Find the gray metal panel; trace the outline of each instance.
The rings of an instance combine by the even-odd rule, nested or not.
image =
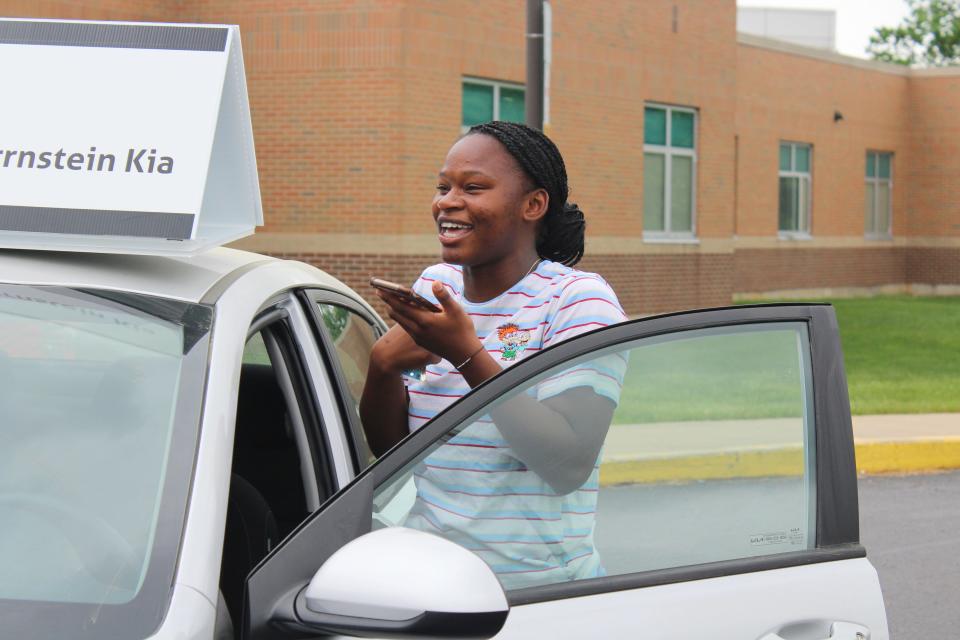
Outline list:
[[[225,51],[228,29],[221,27],[174,26],[69,22],[28,21],[0,21],[0,44],[93,47],[193,51]]]
[[[0,205],[0,231],[35,232],[66,234],[125,236],[183,240],[190,239],[195,215],[177,213],[55,208]]]

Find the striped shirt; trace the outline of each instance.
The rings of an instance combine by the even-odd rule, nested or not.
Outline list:
[[[507,589],[604,575],[592,540],[599,482],[598,463],[580,489],[561,496],[516,456],[488,415],[463,428],[427,456],[415,470],[417,500],[403,525],[440,534],[477,553],[491,566]],[[546,347],[585,332],[626,320],[625,315],[609,285],[599,276],[545,260],[518,283],[492,300],[476,304],[464,298],[461,268],[443,263],[426,269],[413,287],[418,293],[436,302],[430,286],[440,280],[470,317],[487,352],[505,368]],[[528,392],[542,400],[584,385],[617,404],[626,364],[621,356],[611,356],[570,368],[538,384]],[[427,380],[408,384],[410,429],[415,431],[471,388],[446,360],[426,368]]]

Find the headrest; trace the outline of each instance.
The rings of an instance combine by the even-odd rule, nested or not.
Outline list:
[[[269,365],[263,365],[246,363],[242,365],[238,394],[236,432],[235,439],[243,441],[245,447],[266,447],[280,445],[287,446],[288,438],[285,422],[287,413],[286,401],[276,379],[273,368]]]

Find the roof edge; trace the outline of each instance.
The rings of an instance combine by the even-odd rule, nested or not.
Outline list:
[[[878,72],[905,77],[910,77],[918,71],[925,71],[896,64],[862,59],[834,52],[796,44],[746,33],[737,32],[737,43],[741,45],[765,49],[787,54],[810,58],[820,61],[837,64]]]
[[[911,77],[923,78],[938,77],[960,77],[960,66],[950,66],[946,67],[912,68],[910,73]]]

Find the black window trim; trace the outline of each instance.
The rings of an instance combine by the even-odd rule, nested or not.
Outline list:
[[[297,592],[319,567],[339,546],[372,529],[371,493],[452,428],[478,412],[486,404],[555,365],[605,348],[650,337],[699,329],[748,324],[803,322],[808,325],[813,384],[816,454],[816,548],[809,550],[628,574],[515,590],[506,595],[511,606],[787,567],[864,557],[867,553],[859,543],[859,523],[853,438],[844,368],[835,314],[830,304],[787,303],[738,306],[680,312],[644,318],[599,329],[549,347],[481,384],[416,432],[401,441],[314,514],[258,565],[248,579],[248,590],[256,593],[246,623],[256,629],[268,623],[263,616],[283,599]],[[296,558],[308,548],[315,567],[297,567]],[[342,518],[352,515],[354,520],[345,523]],[[327,524],[331,518],[338,521],[336,525]]]
[[[314,473],[314,480],[321,504],[334,494],[337,486],[331,454],[331,446],[326,434],[326,428],[305,362],[302,347],[296,338],[294,329],[291,325],[289,312],[284,306],[291,303],[288,295],[282,295],[256,315],[249,328],[247,338],[260,331],[269,332],[277,342],[283,362],[271,364],[284,366],[290,377],[299,412],[305,426],[310,457]]]
[[[362,431],[362,425],[359,418],[346,401],[351,394],[341,365],[338,358],[334,356],[336,348],[320,316],[317,304],[327,304],[344,307],[364,320],[372,327],[378,337],[384,334],[387,328],[366,309],[354,300],[340,293],[324,289],[311,288],[298,290],[298,297],[307,309],[307,314],[314,332],[314,337],[321,346],[321,358],[329,374],[336,392],[336,400],[342,423],[348,427],[345,431],[350,445],[350,451],[354,475],[365,469],[364,459],[368,453]]]

